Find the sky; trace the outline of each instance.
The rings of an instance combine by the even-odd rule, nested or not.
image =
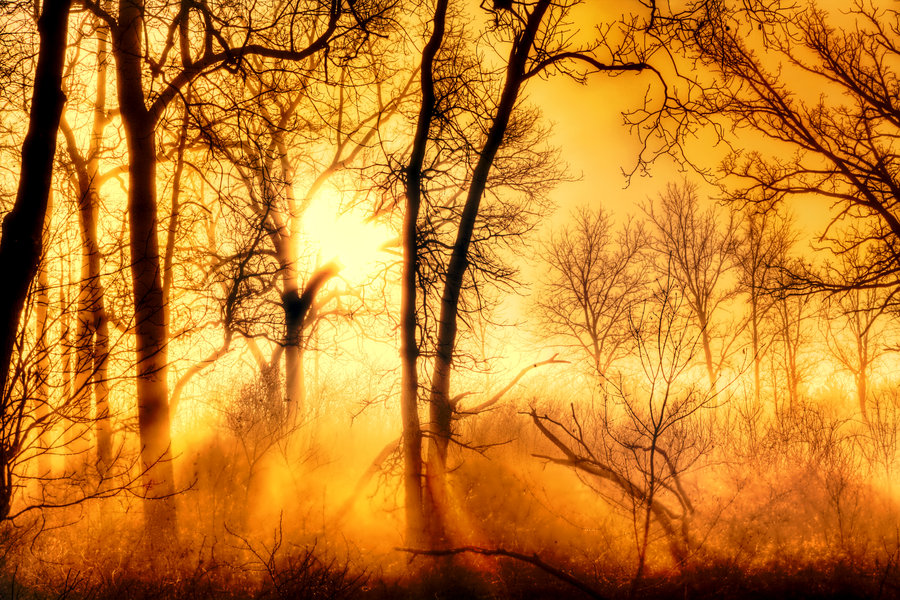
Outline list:
[[[656,93],[659,85],[653,74],[647,72],[636,74],[627,73],[614,78],[600,73],[592,75],[584,85],[560,76],[531,82],[526,92],[530,100],[541,109],[545,117],[552,125],[551,143],[561,150],[561,158],[576,181],[561,183],[551,196],[558,208],[552,226],[561,226],[572,207],[585,204],[602,206],[620,217],[641,214],[640,206],[658,195],[668,183],[686,178],[700,185],[702,195],[715,199],[719,191],[713,186],[704,184],[700,176],[688,168],[679,167],[671,157],[663,156],[651,165],[647,174],[637,173],[629,180],[624,173],[633,171],[640,149],[639,139],[624,122],[623,113],[641,107],[647,88]],[[823,211],[821,202],[814,198],[791,200],[790,207],[802,236],[804,248],[828,222],[828,211]],[[694,140],[688,149],[690,159],[714,172],[727,151],[724,145],[711,146],[708,139]],[[743,141],[747,146],[758,147],[759,139],[743,138],[739,134],[731,140],[740,149]]]
[[[600,74],[592,75],[584,85],[562,76],[530,80],[524,91],[531,103],[540,108],[551,127],[551,145],[557,147],[572,181],[561,183],[550,195],[558,209],[527,243],[534,249],[554,229],[564,227],[571,209],[579,205],[600,206],[611,212],[620,220],[629,215],[641,216],[641,206],[657,196],[668,183],[686,178],[701,183],[699,175],[679,169],[671,158],[663,157],[652,165],[649,176],[637,174],[629,182],[623,171],[632,171],[640,149],[639,141],[624,123],[622,113],[640,106],[648,87],[659,86],[652,73],[626,74],[616,77]],[[310,234],[317,238],[325,261],[337,256],[345,265],[348,279],[359,279],[359,272],[368,270],[379,245],[391,237],[391,233],[378,228],[359,214],[335,218],[327,212],[336,199],[324,196],[303,220]],[[495,353],[501,357],[494,367],[501,375],[515,373],[524,365],[548,357],[553,351],[533,330],[533,325],[499,332]],[[794,202],[792,208],[804,237],[797,248],[802,252],[827,220],[827,211],[821,210],[822,203],[810,198]],[[508,294],[500,317],[508,323],[526,323],[531,316],[532,286],[520,288],[520,295]],[[724,154],[724,148],[705,146],[700,142],[691,146],[691,159],[713,169]],[[535,282],[541,270],[539,260],[519,264],[522,270],[521,281]],[[701,186],[701,193],[716,195],[715,187]],[[540,256],[534,252],[525,252],[526,256]]]

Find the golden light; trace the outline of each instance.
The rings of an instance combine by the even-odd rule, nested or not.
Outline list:
[[[338,192],[330,193],[323,192],[315,197],[302,215],[302,230],[305,243],[310,244],[318,249],[322,264],[334,260],[341,266],[340,276],[345,280],[358,281],[375,268],[376,264],[384,258],[384,250],[396,235],[384,224],[368,220],[365,212],[357,207],[344,207]]]
[[[125,589],[142,597],[547,597],[840,597],[900,597],[900,390],[899,245],[900,126],[896,118],[900,5],[890,0],[844,4],[813,0],[795,8],[738,2],[606,3],[571,0],[490,0],[426,3],[371,2],[325,33],[321,14],[221,3],[175,15],[170,4],[131,0],[134,10],[104,13],[96,3],[72,9],[67,46],[38,31],[60,10],[47,2],[0,11],[0,53],[12,67],[0,70],[13,84],[0,113],[0,221],[2,265],[30,264],[0,280],[28,300],[20,315],[6,306],[8,380],[0,392],[0,584],[16,597],[115,598]],[[26,47],[63,65],[64,121],[59,135],[52,130],[60,85],[4,38],[21,33]],[[41,162],[19,147],[28,133],[57,145]],[[35,193],[13,195],[20,180],[43,195],[48,174],[53,185],[43,225]],[[41,245],[5,259],[24,231]],[[136,22],[143,15],[141,36],[109,36]],[[415,244],[402,248],[401,222]]]

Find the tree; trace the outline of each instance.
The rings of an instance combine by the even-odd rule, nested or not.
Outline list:
[[[628,323],[631,311],[646,283],[640,263],[647,241],[641,224],[628,221],[618,231],[614,231],[610,215],[601,208],[595,209],[582,208],[572,212],[571,223],[551,237],[545,251],[549,272],[537,301],[541,321],[549,334],[572,343],[586,354],[601,382],[612,377],[611,365],[631,351]]]
[[[656,203],[650,204],[646,211],[649,220],[654,226],[651,246],[659,258],[658,272],[662,273],[671,270],[692,313],[700,335],[710,386],[715,387],[734,336],[725,336],[718,352],[714,352],[713,343],[717,312],[734,294],[726,278],[731,269],[736,229],[733,215],[723,220],[714,206],[705,209],[701,208],[696,185],[686,181],[681,184],[669,184]]]
[[[776,381],[774,399],[776,410],[794,411],[799,405],[801,387],[808,374],[810,363],[805,355],[809,342],[808,322],[814,315],[814,297],[808,294],[800,294],[790,291],[796,280],[794,274],[808,273],[810,269],[802,260],[789,257],[785,253],[777,259],[781,265],[776,282],[774,310],[776,352],[772,359],[774,364],[773,375]],[[787,393],[787,407],[779,406],[777,371],[780,368]]]
[[[85,153],[79,148],[75,133],[64,115],[61,121],[61,129],[65,139],[68,158],[76,181],[77,201],[81,239],[81,264],[76,327],[74,342],[76,358],[75,363],[74,401],[82,415],[90,413],[90,395],[94,395],[94,426],[96,430],[96,461],[101,470],[108,468],[112,459],[112,443],[108,396],[109,322],[105,312],[101,274],[101,256],[98,237],[98,226],[101,186],[121,169],[115,168],[105,173],[100,173],[100,162],[105,128],[110,120],[106,108],[109,30],[107,24],[95,16],[93,26],[97,40],[95,73],[96,82],[88,149]]]
[[[420,265],[419,236],[419,217],[422,205],[423,169],[437,102],[435,94],[434,62],[443,42],[446,27],[448,0],[436,0],[432,32],[423,50],[420,71],[421,102],[409,158],[405,166],[406,175],[404,188],[406,203],[401,234],[402,254],[400,322],[401,386],[402,443],[404,467],[403,475],[405,498],[407,544],[418,545],[424,541],[425,519],[422,485],[423,464],[422,459],[422,432],[418,410],[419,386],[418,373],[419,343],[417,338],[418,280]]]
[[[794,236],[790,230],[790,218],[780,215],[775,208],[749,204],[741,221],[741,231],[736,241],[734,259],[738,274],[738,289],[747,296],[750,311],[746,318],[749,330],[754,373],[754,395],[758,403],[762,388],[761,369],[762,361],[770,345],[771,332],[765,325],[770,321],[767,317],[775,307],[775,292],[780,266],[778,261],[792,244]]]
[[[221,171],[219,183],[229,190],[218,195],[227,223],[228,238],[221,248],[210,248],[210,278],[224,284],[226,329],[249,339],[261,338],[275,344],[270,358],[255,352],[261,371],[270,371],[272,380],[281,380],[280,360],[284,357],[285,391],[280,394],[298,414],[306,399],[302,364],[308,341],[320,318],[351,314],[334,307],[339,296],[347,299],[356,292],[316,294],[340,269],[339,264],[313,259],[315,247],[305,251],[304,220],[312,202],[340,177],[349,178],[352,170],[362,168],[378,133],[391,121],[411,82],[395,90],[389,84],[390,70],[381,65],[379,46],[372,41],[362,55],[332,71],[318,57],[310,58],[302,72],[292,73],[279,68],[275,61],[255,57],[249,60],[254,70],[238,85],[234,85],[215,102],[197,103],[193,108],[201,142],[209,147],[209,155],[195,169],[205,177],[218,167]],[[218,74],[197,82],[197,94],[205,98],[211,90],[223,88]],[[270,315],[269,304],[279,304],[281,315]]]
[[[898,128],[895,60],[900,52],[896,22],[900,11],[855,1],[847,14],[841,14],[842,27],[827,11],[817,6],[746,5],[724,2],[698,2],[668,29],[703,75],[695,79],[694,85],[672,94],[664,111],[668,118],[659,119],[650,129],[660,134],[661,146],[684,158],[686,137],[699,126],[709,125],[722,136],[728,123],[742,139],[761,139],[756,147],[736,148],[721,165],[721,172],[740,197],[752,197],[765,202],[780,202],[791,197],[812,197],[834,217],[821,235],[835,253],[864,249],[869,259],[865,269],[853,273],[854,279],[837,283],[814,277],[796,282],[808,291],[852,287],[897,287],[900,223],[898,196],[898,158],[894,150]]]
[[[38,22],[40,41],[29,119],[29,128],[22,148],[21,171],[15,205],[3,219],[0,241],[0,280],[4,281],[6,292],[0,296],[0,398],[4,420],[19,411],[24,399],[16,399],[15,393],[8,384],[14,345],[27,292],[36,273],[42,250],[43,230],[50,189],[57,133],[65,99],[61,89],[68,20],[71,0],[46,0]],[[12,491],[12,460],[15,447],[4,445],[0,457],[0,519],[9,514]]]
[[[451,441],[454,404],[449,385],[457,346],[462,296],[475,256],[473,240],[493,232],[482,215],[483,201],[491,184],[516,190],[516,177],[530,179],[536,156],[521,147],[518,153],[508,151],[530,138],[535,115],[523,110],[520,96],[524,85],[533,77],[559,72],[583,81],[588,73],[603,72],[616,73],[646,70],[645,53],[636,40],[640,27],[626,22],[622,40],[604,39],[586,47],[573,47],[567,32],[567,15],[573,3],[556,4],[543,0],[533,4],[515,3],[511,8],[482,6],[491,21],[487,33],[492,48],[510,47],[500,70],[479,74],[477,61],[467,61],[462,54],[458,36],[445,45],[444,29],[448,13],[445,2],[438,3],[434,30],[425,50],[423,68],[432,67],[421,79],[423,102],[419,109],[413,153],[405,163],[407,210],[422,210],[421,193],[429,193],[422,171],[431,146],[437,172],[445,172],[454,152],[465,158],[464,185],[459,187],[462,205],[450,211],[451,219],[439,218],[439,222],[449,229],[449,257],[430,282],[440,296],[428,397],[429,416],[427,466],[425,473],[425,501],[432,507],[425,526],[432,528],[432,544],[445,544],[450,502],[445,478],[448,447]],[[409,433],[408,452],[415,452],[418,415],[413,416],[412,394],[418,387],[412,360],[423,351],[411,328],[417,323],[410,313],[416,295],[408,287],[413,284],[417,258],[412,258],[412,226],[421,227],[407,212],[404,228],[403,336],[404,373],[404,423]],[[407,458],[407,468],[415,470],[422,459]],[[418,478],[414,471],[404,474],[410,486]],[[454,62],[436,60],[442,50]],[[467,84],[466,75],[482,78]],[[468,134],[453,139],[455,133],[469,130]],[[463,78],[456,74],[458,69],[466,69]],[[420,495],[412,492],[407,495],[414,500]],[[498,227],[496,235],[503,236],[504,230]],[[437,81],[447,88],[435,89]],[[429,131],[435,136],[429,145]],[[500,162],[507,162],[507,169],[500,167]]]
[[[823,303],[825,340],[832,354],[844,368],[850,372],[855,380],[857,404],[860,414],[865,422],[871,426],[868,409],[868,399],[870,395],[869,383],[873,367],[886,350],[883,323],[886,309],[893,301],[894,290],[887,292],[881,288],[867,287],[851,289],[828,295]],[[848,252],[840,255],[841,263],[831,267],[832,274],[827,278],[833,281],[852,281],[859,276],[856,272],[867,270],[866,256]]]
[[[538,431],[560,454],[535,454],[538,458],[575,469],[601,484],[595,489],[614,503],[632,507],[636,534],[637,564],[631,590],[632,599],[637,593],[644,573],[652,523],[656,523],[668,540],[671,554],[680,567],[697,547],[690,528],[694,509],[683,476],[709,448],[710,442],[702,421],[703,412],[717,405],[717,392],[691,381],[691,371],[702,346],[702,335],[690,323],[696,317],[689,301],[670,271],[651,291],[628,320],[637,360],[634,376],[608,387],[600,406],[593,410],[571,403],[568,416],[551,416],[532,407],[529,414]]]
[[[236,119],[218,119],[201,105],[196,108],[202,136],[213,153],[223,156],[236,171],[236,178],[243,184],[246,200],[241,197],[234,211],[238,219],[245,219],[248,211],[253,222],[233,255],[217,257],[213,270],[229,273],[237,267],[241,275],[226,287],[229,291],[244,286],[243,298],[231,307],[233,315],[250,301],[263,299],[266,291],[278,291],[282,319],[263,316],[261,323],[278,322],[280,335],[267,334],[271,339],[280,338],[273,356],[260,367],[276,380],[280,379],[280,359],[284,355],[286,382],[282,398],[298,411],[304,400],[301,359],[302,347],[301,333],[313,301],[321,286],[338,272],[335,264],[323,265],[303,286],[299,253],[302,246],[300,237],[301,219],[312,198],[297,196],[296,157],[289,154],[288,148],[302,144],[302,136],[309,135],[297,110],[307,99],[308,74],[293,82],[296,91],[288,91],[288,82],[277,82],[274,86],[262,75],[269,70],[262,61],[251,59],[259,75],[251,75],[235,90],[238,96],[224,112],[237,112]],[[245,319],[242,323],[232,317],[226,327],[231,331],[237,330],[250,340],[261,329],[254,319]],[[247,286],[249,278],[260,279],[257,285]],[[275,259],[275,266],[265,259],[270,255]]]
[[[152,6],[143,0],[120,0],[115,16],[94,2],[85,2],[110,28],[115,61],[118,102],[128,148],[129,174],[128,197],[130,268],[132,276],[135,319],[138,418],[147,493],[146,520],[151,537],[161,540],[175,536],[175,510],[171,498],[175,491],[171,456],[167,374],[168,370],[167,348],[169,337],[166,321],[158,239],[157,188],[157,126],[170,105],[194,79],[206,71],[224,66],[236,71],[246,67],[247,56],[263,56],[298,63],[326,48],[336,38],[358,29],[366,34],[366,22],[378,18],[377,6],[372,14],[353,11],[348,26],[343,25],[341,4],[334,0],[316,3],[308,10],[301,10],[299,21],[293,11],[270,11],[268,6],[256,6],[243,22],[254,23],[253,29],[213,14],[209,6],[181,4],[170,17],[171,26],[165,36],[167,42],[156,56],[145,34],[148,16],[169,8]],[[145,87],[145,73],[160,84],[158,93]],[[177,43],[179,51],[176,56],[168,51]],[[296,38],[308,41],[298,47]]]
[[[62,78],[68,20],[71,4],[70,0],[49,0],[44,6],[38,21],[40,45],[34,79],[34,88],[29,117],[29,127],[22,149],[21,169],[16,200],[12,210],[4,217],[0,242],[0,277],[4,281],[7,292],[0,299],[0,391],[5,399],[12,396],[12,391],[6,388],[14,342],[27,291],[36,273],[42,247],[42,234],[50,189],[53,163],[56,147],[56,138],[65,98],[62,91]]]

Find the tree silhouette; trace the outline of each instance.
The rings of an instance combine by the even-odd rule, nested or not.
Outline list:
[[[763,142],[746,148],[737,145],[720,166],[721,174],[738,197],[766,203],[814,194],[824,211],[831,208],[832,219],[823,236],[835,253],[863,250],[870,257],[866,269],[854,272],[854,279],[838,283],[814,277],[797,284],[814,289],[832,289],[836,287],[895,287],[897,267],[898,207],[897,158],[893,150],[897,129],[895,58],[898,54],[895,8],[882,9],[863,2],[855,2],[844,17],[854,23],[853,27],[838,26],[838,17],[817,6],[744,6],[702,1],[664,27],[702,74],[679,90],[672,89],[661,118],[651,121],[649,113],[635,113],[631,123],[644,125],[647,143],[660,142],[658,149],[687,159],[686,140],[697,127],[707,126],[724,138],[726,126],[733,126],[736,132],[759,136]]]
[[[716,313],[734,294],[726,278],[731,269],[735,237],[735,224],[733,218],[720,219],[715,207],[701,208],[696,185],[684,181],[682,185],[669,184],[657,203],[651,204],[646,210],[649,221],[654,225],[651,246],[659,258],[658,272],[663,273],[671,270],[693,314],[700,334],[710,386],[715,387],[734,335],[729,335],[723,340],[721,349],[715,353],[713,346]]]
[[[0,253],[0,280],[5,282],[6,292],[0,296],[0,401],[4,420],[22,412],[24,398],[16,398],[15,391],[8,385],[12,356],[20,319],[28,290],[37,271],[42,250],[43,230],[50,189],[57,133],[65,99],[61,89],[67,27],[71,2],[67,0],[50,0],[44,6],[38,21],[40,44],[29,118],[29,128],[22,148],[21,171],[15,204],[3,219]],[[15,440],[6,439],[0,453],[0,517],[8,516],[13,485],[11,460],[16,448]]]
[[[628,221],[617,232],[608,213],[600,209],[582,208],[572,212],[569,226],[550,237],[546,253],[549,273],[537,302],[542,321],[548,327],[545,331],[583,350],[590,359],[596,375],[602,380],[615,379],[612,365],[632,350],[628,321],[633,307],[647,283],[641,261],[647,249],[647,241],[642,224]]]

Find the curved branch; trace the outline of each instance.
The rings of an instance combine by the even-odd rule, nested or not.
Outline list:
[[[620,72],[633,71],[640,72],[648,68],[648,64],[644,62],[617,64],[607,64],[599,61],[588,55],[578,52],[561,52],[543,60],[538,63],[524,75],[524,79],[528,79],[540,73],[548,67],[554,64],[567,60],[573,60],[585,62],[599,72]]]
[[[398,551],[406,552],[418,556],[451,556],[466,553],[478,554],[484,556],[500,556],[510,558],[533,565],[541,570],[581,591],[590,597],[599,600],[605,600],[606,597],[579,579],[545,562],[536,553],[531,555],[499,548],[490,549],[472,546],[463,546],[454,548],[435,550],[429,550],[409,548],[397,548]]]

